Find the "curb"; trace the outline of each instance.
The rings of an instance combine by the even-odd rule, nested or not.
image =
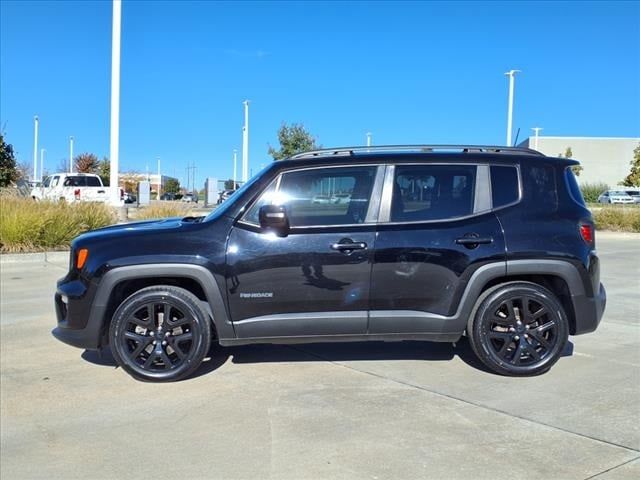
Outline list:
[[[32,263],[53,262],[69,261],[69,251],[51,251],[49,252],[26,253],[8,254],[4,254],[0,255],[0,264],[24,263],[25,262]]]

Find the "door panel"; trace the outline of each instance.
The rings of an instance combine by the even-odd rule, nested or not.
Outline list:
[[[482,196],[487,190],[481,187],[485,177],[481,174],[476,175],[476,166],[468,165],[426,165],[396,166],[392,169],[394,181],[387,184],[393,191],[391,198],[388,216],[378,227],[371,286],[371,312],[368,333],[413,333],[432,332],[434,325],[441,330],[443,323],[435,319],[454,315],[468,281],[475,270],[486,263],[505,260],[505,245],[501,226],[493,212],[477,213],[477,206],[487,204]]]
[[[345,334],[362,334],[366,332],[372,255],[375,238],[375,224],[371,219],[374,202],[369,202],[381,185],[382,170],[374,166],[348,166],[341,167],[312,168],[286,172],[267,189],[231,231],[227,252],[227,288],[230,312],[239,337],[257,337]],[[259,207],[269,203],[284,206],[291,228],[284,237],[271,232],[264,232],[256,222]]]

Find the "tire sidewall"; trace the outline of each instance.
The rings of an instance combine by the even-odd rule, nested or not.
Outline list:
[[[194,371],[201,363],[209,348],[210,329],[208,324],[209,320],[206,314],[193,299],[189,298],[190,292],[182,290],[181,295],[170,289],[155,288],[150,290],[145,289],[135,293],[123,301],[114,314],[109,331],[109,340],[113,356],[118,364],[132,376],[140,380],[159,382],[174,381],[184,378]],[[154,302],[167,301],[179,308],[185,316],[189,316],[194,319],[194,343],[186,360],[177,368],[164,372],[152,372],[146,371],[137,364],[133,364],[125,350],[126,346],[121,343],[121,336],[127,325],[129,316],[146,304]]]
[[[560,357],[568,339],[568,321],[563,308],[552,293],[539,285],[518,283],[495,289],[481,302],[475,314],[472,333],[474,340],[476,352],[485,365],[498,373],[515,376],[522,375],[533,375],[547,371]],[[541,362],[532,365],[520,366],[510,364],[499,358],[490,345],[490,341],[487,337],[487,333],[483,327],[485,316],[491,309],[496,308],[499,304],[511,299],[520,298],[524,295],[532,297],[547,307],[550,311],[554,312],[554,320],[558,327],[557,332],[558,340],[549,353]]]

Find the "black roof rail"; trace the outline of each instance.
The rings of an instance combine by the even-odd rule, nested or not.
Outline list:
[[[540,156],[546,156],[542,153],[535,150],[523,147],[492,146],[482,145],[378,145],[374,146],[364,146],[344,147],[314,150],[292,155],[289,159],[297,159],[318,157],[354,155],[360,153],[377,153],[410,152],[424,153],[445,152],[472,153],[511,154],[524,154]]]

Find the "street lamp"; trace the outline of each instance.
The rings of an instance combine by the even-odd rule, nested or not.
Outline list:
[[[540,127],[533,127],[532,129],[534,132],[534,149],[538,150],[536,149],[538,149],[539,132],[544,129]]]
[[[235,148],[233,151],[233,190],[237,190],[237,151]]]
[[[34,118],[34,136],[33,159],[33,171],[32,180],[37,182],[37,166],[38,144],[38,137],[39,119],[37,115]]]
[[[243,103],[244,109],[244,115],[243,138],[243,145],[242,172],[242,176],[243,182],[247,182],[248,178],[249,170],[249,150],[248,152],[249,144],[249,101],[245,100]]]
[[[73,155],[74,141],[74,137],[70,135],[69,140],[69,173],[73,173]]]
[[[515,74],[521,72],[520,70],[513,70],[513,69],[505,73],[505,75],[509,76],[509,86],[508,109],[507,134],[506,138],[506,142],[507,146],[511,146],[512,132],[513,109],[514,95],[514,90]]]
[[[121,22],[121,0],[113,0],[112,11],[112,53],[111,86],[110,151],[110,179],[111,201],[112,205],[116,206],[120,204],[120,195],[118,182],[119,160],[119,111],[120,89],[120,66]]]
[[[367,132],[366,134],[367,140],[367,147],[370,147],[372,144],[372,134],[371,132]]]

